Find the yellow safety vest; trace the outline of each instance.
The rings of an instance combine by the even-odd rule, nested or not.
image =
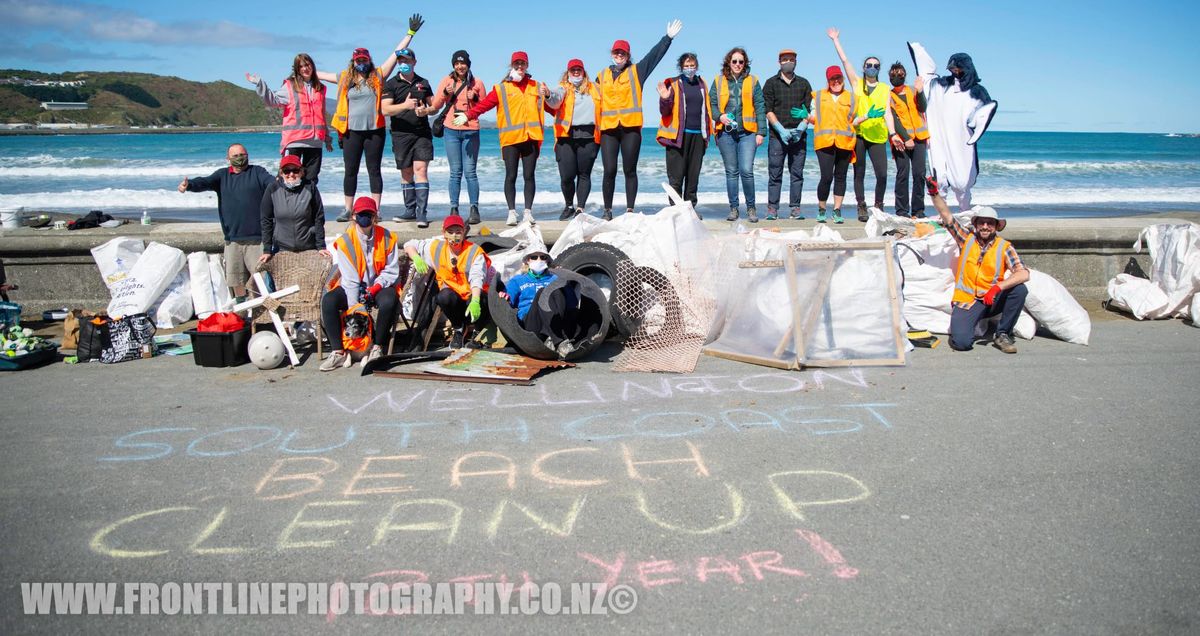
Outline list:
[[[620,127],[643,127],[642,98],[642,89],[635,64],[631,64],[614,79],[611,69],[606,68],[599,73],[598,81],[601,99],[597,107],[597,120],[601,131],[613,129]]]
[[[885,111],[889,106],[890,90],[881,83],[877,83],[875,88],[869,96],[865,91],[865,79],[860,78],[855,88],[856,106],[855,117],[864,116],[873,106]],[[885,143],[888,138],[888,132],[886,121],[882,117],[865,120],[857,126],[857,134],[861,136],[867,141],[874,143]]]
[[[757,121],[753,101],[753,89],[757,82],[756,77],[748,73],[741,81],[741,127],[749,132],[757,132]],[[729,83],[722,73],[716,79],[719,113],[714,113],[714,126],[717,131],[723,130],[724,126],[720,121],[720,116],[725,113],[729,98]]]

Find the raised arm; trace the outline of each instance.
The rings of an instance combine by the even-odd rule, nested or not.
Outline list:
[[[270,90],[264,81],[257,75],[247,72],[245,76],[248,82],[255,85],[256,92],[265,105],[269,107],[281,108],[288,103],[289,99],[286,92],[277,93]]]
[[[380,65],[380,69],[384,78],[389,77],[398,61],[394,52],[408,47],[413,37],[423,24],[423,17],[419,14],[413,14],[409,19],[409,28],[403,39],[398,43],[385,61]]]
[[[638,75],[640,83],[644,87],[647,79],[652,73],[666,53],[676,35],[681,31],[683,26],[681,20],[675,20],[667,24],[666,33],[655,46],[650,49],[636,65]]]
[[[827,34],[833,42],[837,53],[842,63],[844,69],[847,82],[846,90],[856,90],[857,88],[859,79],[840,42],[840,32],[836,27],[832,27],[827,30]]]

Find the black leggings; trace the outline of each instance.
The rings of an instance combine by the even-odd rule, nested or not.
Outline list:
[[[887,184],[887,165],[886,148],[890,145],[886,142],[876,143],[867,141],[862,137],[858,135],[856,145],[857,160],[854,167],[854,189],[857,203],[865,203],[865,187],[866,163],[863,156],[869,157],[873,170],[875,179],[874,206],[882,208],[884,204],[884,196]]]
[[[349,130],[342,136],[343,156],[345,165],[344,186],[344,196],[353,197],[357,191],[357,184],[361,158],[365,152],[371,194],[381,194],[383,189],[381,165],[386,134],[384,128],[366,131]]]
[[[846,189],[846,177],[852,151],[840,149],[835,146],[831,146],[816,150],[821,175],[817,190],[817,199],[823,205],[828,199],[831,183],[834,195],[839,197],[844,196]]]
[[[342,317],[348,308],[346,293],[340,286],[326,292],[322,298],[321,307],[322,325],[332,350],[343,350],[342,329]],[[373,344],[383,346],[390,335],[396,318],[399,299],[395,287],[389,287],[381,289],[374,299],[378,307],[374,323]]]
[[[555,147],[555,152],[565,204],[570,207],[577,198],[577,207],[583,210],[590,195],[591,183],[591,173],[600,147],[593,139],[579,138],[558,138]]]
[[[603,172],[602,190],[604,209],[611,210],[614,198],[618,151],[621,155],[625,183],[626,209],[634,209],[638,187],[638,180],[636,170],[642,139],[642,128],[619,127],[601,132],[600,149],[602,158]]]
[[[453,289],[446,287],[439,290],[435,298],[436,305],[442,309],[442,313],[455,329],[464,329],[470,321],[466,313],[470,300],[461,298]],[[482,327],[489,319],[488,301],[485,296],[481,301],[481,311],[479,320],[471,323],[477,327]]]
[[[536,140],[531,139],[520,143],[502,147],[502,156],[505,167],[504,193],[509,210],[515,210],[517,167],[520,161],[524,180],[524,203],[527,210],[532,208],[536,188],[535,177],[536,163],[540,153],[540,143]]]

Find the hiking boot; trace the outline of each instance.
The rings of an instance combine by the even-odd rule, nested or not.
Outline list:
[[[464,343],[464,333],[463,329],[454,329],[450,344],[450,348],[456,350],[462,348]]]
[[[533,216],[531,210],[527,209],[523,212],[522,222],[527,222],[531,225],[535,225],[536,221]]]
[[[857,207],[857,220],[865,223],[868,219],[867,207],[865,203],[861,202],[858,202]]]
[[[748,206],[747,211],[747,218],[750,223],[757,223],[759,219],[758,219],[755,207],[751,206]]]
[[[792,220],[804,220],[805,218],[801,212],[800,208],[792,208],[788,218]]]
[[[362,358],[361,362],[361,366],[366,367],[368,363],[379,358],[383,355],[383,351],[381,345],[376,344],[371,347],[367,355]]]
[[[1014,354],[1018,352],[1012,336],[1006,333],[997,333],[994,337],[993,343],[998,349],[1007,354]]]
[[[575,209],[569,205],[565,205],[560,215],[559,220],[561,221],[565,221],[569,220],[574,217],[575,213]]]
[[[406,212],[402,215],[393,217],[392,221],[399,223],[403,222],[416,220],[417,216],[415,212]]]
[[[480,224],[481,221],[477,205],[471,204],[469,214],[467,221],[468,225],[475,225]]]
[[[336,217],[336,222],[348,222],[352,214],[350,210],[345,210]]]
[[[822,224],[826,223],[826,210],[823,208],[819,208],[816,218],[817,222]]]
[[[926,215],[924,211],[916,211],[912,213],[912,218],[926,218]]]
[[[605,209],[602,215],[602,219],[606,221],[612,221],[613,217],[611,209]]]
[[[731,206],[731,210],[729,214],[725,220],[731,222],[738,220],[739,216],[739,209],[735,206]]]
[[[778,220],[778,214],[776,209],[768,207],[764,220],[769,221],[774,221]]]
[[[429,227],[429,223],[426,215],[423,211],[419,216],[416,226],[421,229]]]
[[[836,224],[843,224],[844,220],[840,209],[833,209],[833,222]]]
[[[518,219],[516,211],[510,209],[507,216],[506,225],[509,226],[516,226],[518,223]]]
[[[332,351],[318,369],[323,372],[331,371],[340,368],[347,368],[351,366],[353,362],[348,352],[344,351]]]

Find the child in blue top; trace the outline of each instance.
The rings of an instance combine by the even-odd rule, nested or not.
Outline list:
[[[552,264],[548,253],[541,251],[537,251],[525,255],[523,259],[525,270],[512,278],[506,283],[507,298],[511,306],[517,309],[518,320],[523,326],[526,317],[539,290],[556,280],[557,276],[549,271]]]

